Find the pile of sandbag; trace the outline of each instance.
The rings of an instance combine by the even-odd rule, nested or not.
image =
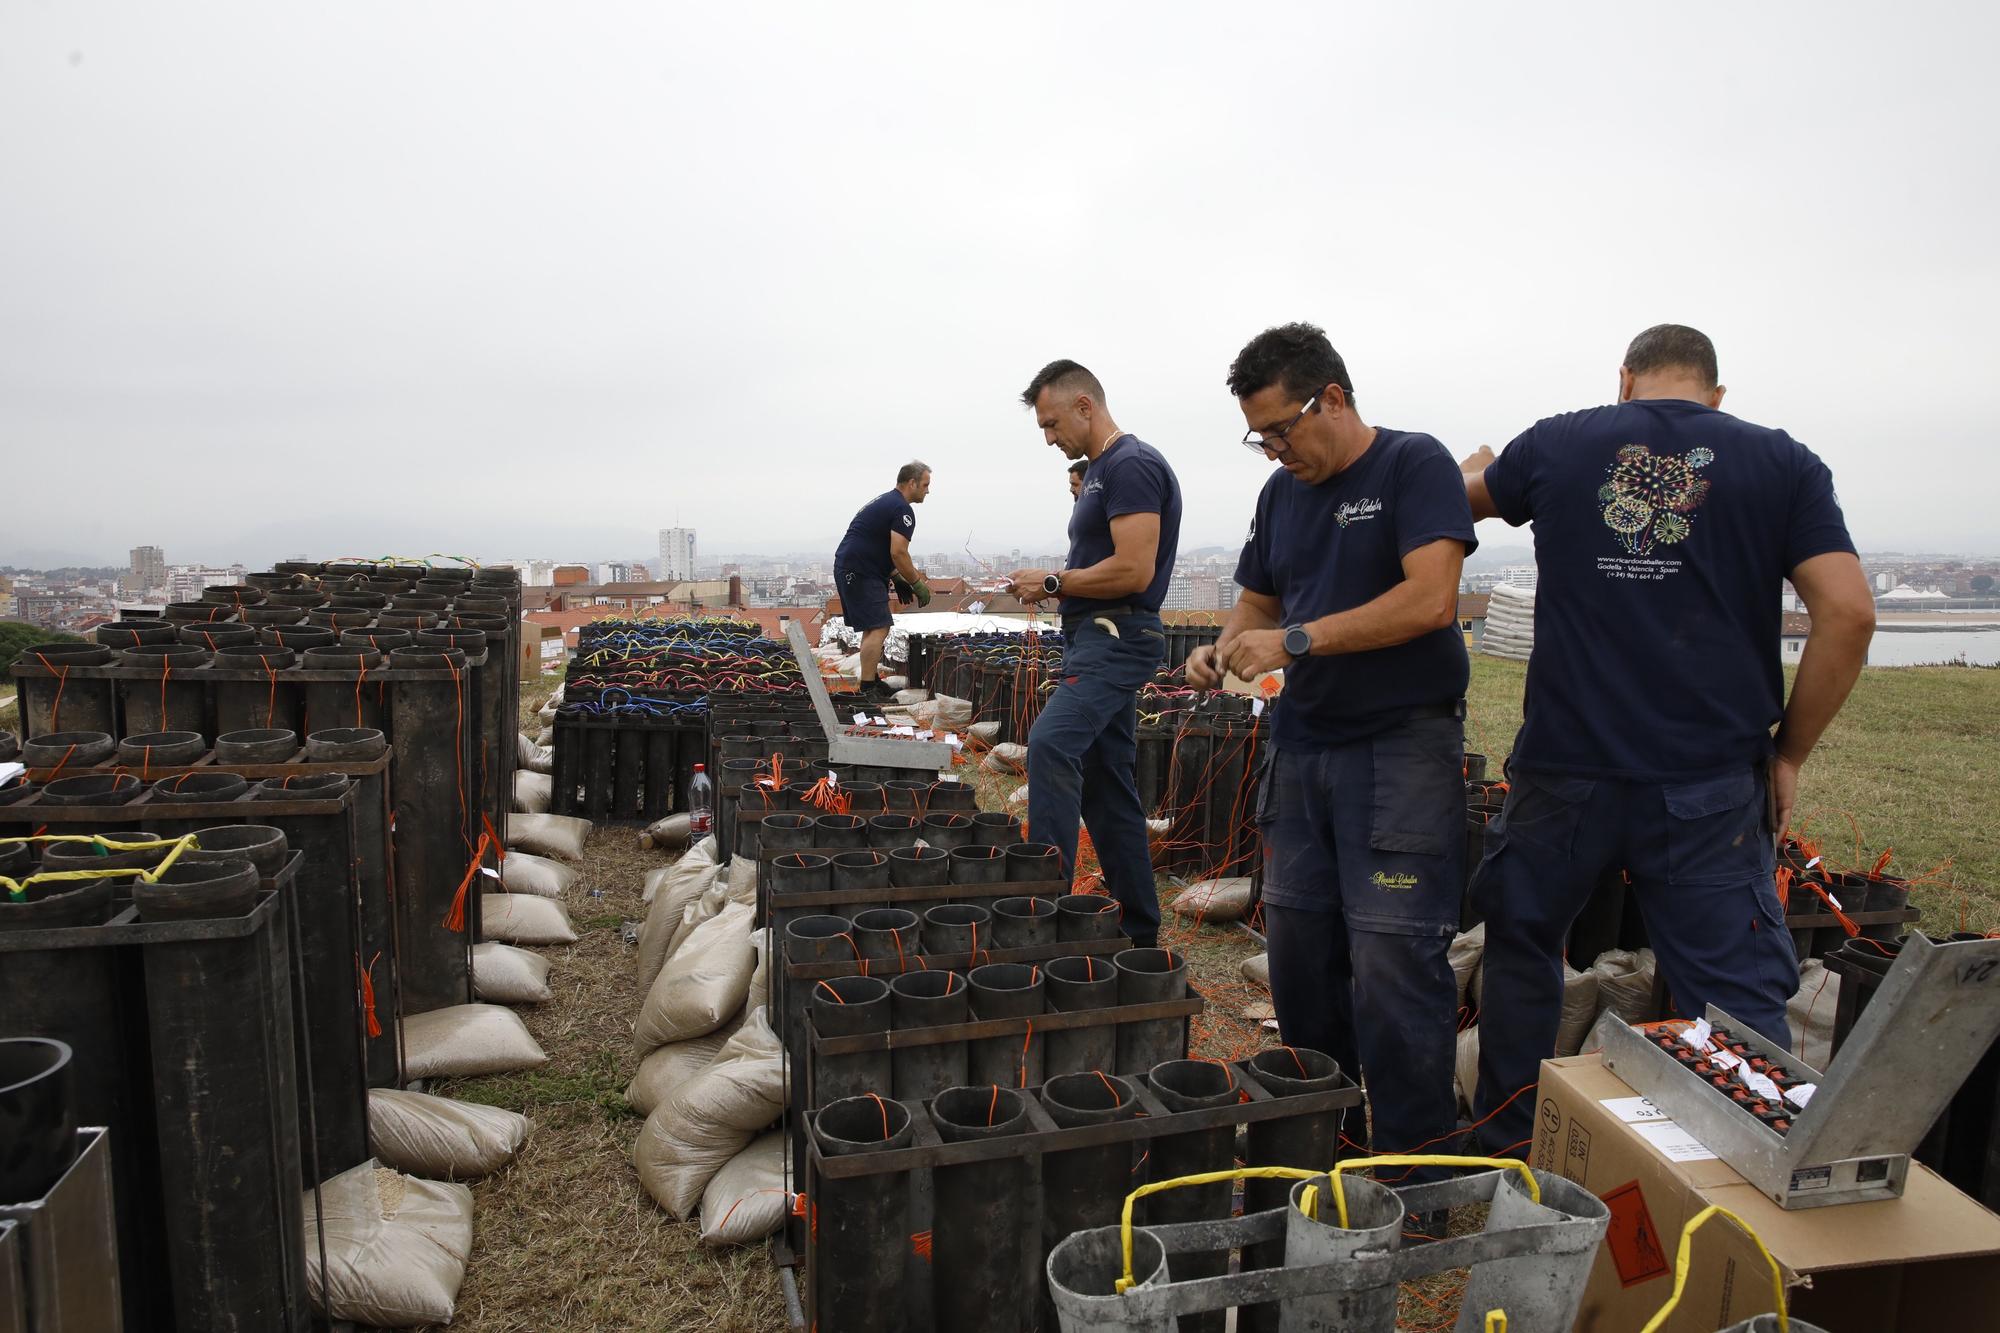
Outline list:
[[[1525,662],[1533,649],[1535,590],[1502,582],[1491,590],[1488,611],[1480,643],[1480,651],[1487,655]]]
[[[540,774],[552,773],[553,761],[553,747],[548,741],[533,739],[524,732],[517,734],[517,768]]]
[[[518,768],[513,776],[513,811],[526,814],[548,814],[553,795],[553,778],[550,773],[533,771],[527,768]]]
[[[643,829],[638,836],[638,845],[643,850],[661,850],[678,851],[686,848],[690,839],[691,817],[687,812],[666,816]]]
[[[581,859],[585,842],[593,827],[588,819],[543,813],[516,813],[508,817],[505,838],[508,851],[522,850],[544,856],[556,857],[572,861]]]

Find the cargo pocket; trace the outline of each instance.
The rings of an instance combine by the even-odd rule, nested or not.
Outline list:
[[[1488,858],[1511,840],[1552,850],[1566,859],[1572,856],[1586,806],[1595,792],[1595,780],[1520,773],[1512,773],[1509,788],[1501,813],[1486,830],[1485,853]]]
[[[1748,768],[1726,777],[1663,787],[1668,883],[1677,885],[1724,884],[1770,876],[1775,853],[1772,840],[1763,833],[1762,784],[1756,771]]]
[[[1373,797],[1369,843],[1374,850],[1444,856],[1449,839],[1462,836],[1464,803],[1462,727],[1454,718],[1405,724],[1372,740]]]

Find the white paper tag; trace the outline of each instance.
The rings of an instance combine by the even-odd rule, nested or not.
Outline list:
[[[1786,1090],[1784,1094],[1785,1101],[1801,1109],[1807,1107],[1818,1087],[1814,1084],[1803,1083]]]
[[[0,786],[27,772],[26,767],[23,763],[9,761],[4,763],[0,763]]]
[[[1732,1053],[1725,1050],[1718,1050],[1708,1053],[1707,1058],[1712,1066],[1719,1070],[1724,1071],[1732,1070],[1744,1062]]]
[[[1672,1121],[1635,1124],[1633,1132],[1672,1161],[1687,1162],[1716,1159],[1716,1155],[1699,1142],[1693,1135]]]
[[[1844,910],[1843,906],[1838,897],[1829,890],[1825,893],[1826,901],[1837,911]]]
[[[857,726],[864,726],[869,725],[869,715],[864,712],[858,712],[853,715],[853,724]]]
[[[939,775],[938,782],[940,785],[948,783],[952,784],[956,784],[962,781],[960,777],[954,773],[944,773]]]
[[[917,733],[913,727],[907,726],[897,726],[889,728],[888,735],[895,737],[915,737],[920,740],[924,738]]]
[[[1621,1123],[1634,1124],[1665,1122],[1672,1118],[1648,1098],[1641,1096],[1627,1097],[1602,1100],[1600,1104]]]
[[[1265,706],[1265,701],[1261,698],[1257,698],[1252,700],[1251,711],[1253,717],[1259,717],[1264,710]]]
[[[1780,1097],[1780,1091],[1776,1084],[1765,1075],[1746,1068],[1739,1076],[1746,1087],[1767,1101],[1777,1101]]]
[[[1699,1018],[1682,1035],[1682,1043],[1698,1052],[1705,1051],[1712,1035],[1712,1025],[1704,1018]]]
[[[836,771],[829,770],[826,779],[829,789],[836,789],[839,784],[839,779]]]
[[[926,741],[932,739],[935,734],[933,730],[929,729],[918,730],[913,727],[902,728],[902,734],[913,735],[917,740]]]
[[[943,738],[943,743],[954,748],[961,748],[963,743],[961,738],[956,733],[947,733]]]
[[[491,867],[481,866],[479,873],[485,876],[498,880],[502,878],[501,873]]]
[[[888,725],[888,719],[884,716],[878,715],[872,718],[872,725],[882,727]]]

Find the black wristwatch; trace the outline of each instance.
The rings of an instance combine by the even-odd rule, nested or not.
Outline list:
[[[1062,588],[1061,572],[1047,574],[1043,581],[1043,589],[1047,596],[1056,596],[1060,595]]]
[[[1282,640],[1282,646],[1285,652],[1295,660],[1310,655],[1312,645],[1310,633],[1303,624],[1295,624],[1285,628]]]

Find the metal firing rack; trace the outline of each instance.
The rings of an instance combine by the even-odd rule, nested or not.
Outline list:
[[[832,766],[851,765],[918,770],[944,771],[950,768],[957,753],[953,746],[940,742],[905,738],[854,734],[850,725],[840,720],[799,621],[787,622],[786,637],[829,743],[828,762]]]
[[[1825,1073],[1811,1069],[1786,1049],[1711,1005],[1704,1016],[1751,1050],[1817,1085],[1787,1134],[1779,1134],[1679,1062],[1642,1031],[1607,1013],[1596,1026],[1605,1066],[1782,1207],[1796,1209],[1896,1198],[1903,1194],[1911,1153],[2000,1032],[2000,938],[1936,943],[1915,932],[1906,938],[1878,993]]]

